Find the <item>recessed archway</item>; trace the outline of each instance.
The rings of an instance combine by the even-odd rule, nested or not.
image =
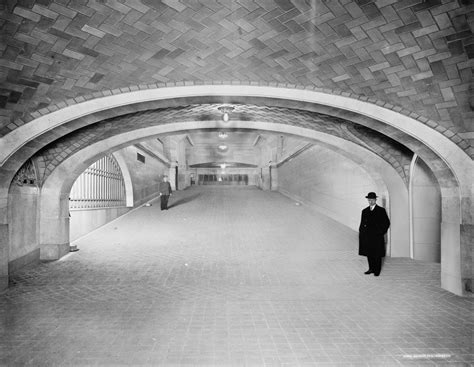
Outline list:
[[[11,178],[23,161],[47,143],[80,127],[92,124],[105,118],[120,115],[126,112],[147,109],[151,106],[174,106],[181,98],[184,104],[194,101],[215,101],[256,102],[262,105],[297,107],[304,110],[319,111],[339,116],[366,126],[375,127],[392,138],[398,139],[422,156],[433,171],[440,183],[443,197],[443,224],[442,247],[443,287],[461,295],[463,291],[463,284],[471,275],[461,274],[460,244],[466,242],[472,225],[469,213],[470,209],[472,161],[462,150],[443,135],[414,119],[383,107],[355,99],[307,90],[267,87],[212,85],[208,86],[174,87],[125,93],[96,99],[70,106],[39,118],[29,123],[27,128],[19,128],[2,138],[3,149],[0,159],[4,164],[2,171],[6,173],[2,193],[5,198]],[[249,128],[264,129],[270,124],[254,122]],[[194,128],[187,121],[179,130],[183,131]],[[169,126],[159,133],[171,133],[177,129]],[[235,121],[235,126],[244,127],[245,121]],[[280,129],[287,130],[290,125],[282,125]],[[5,214],[3,223],[8,224]],[[452,243],[459,244],[456,250]]]
[[[300,137],[335,151],[363,167],[368,173],[377,182],[381,192],[385,193],[384,197],[389,203],[391,212],[394,217],[392,228],[392,250],[399,256],[408,256],[408,214],[407,189],[402,179],[391,165],[376,155],[355,144],[333,136],[307,129],[277,124],[267,124],[264,130],[258,129],[259,124],[243,121],[239,123],[239,129],[245,129],[288,134]],[[42,190],[41,207],[46,213],[54,213],[60,219],[65,210],[60,207],[66,205],[70,189],[76,177],[86,168],[100,156],[104,154],[104,148],[109,152],[153,136],[164,134],[176,134],[205,129],[215,129],[219,128],[219,122],[196,122],[191,124],[187,123],[172,124],[137,130],[126,134],[122,134],[91,145],[70,157],[63,162],[52,173],[45,182]],[[48,244],[55,243],[65,246],[66,240],[61,238],[68,217],[63,216],[61,221],[54,224],[46,215],[42,216],[41,244]],[[58,225],[64,228],[60,230],[54,230]]]
[[[27,143],[42,135],[59,127],[65,127],[68,123],[75,122],[75,126],[54,133],[56,138],[75,129],[94,123],[101,120],[126,113],[158,108],[182,106],[192,103],[210,103],[208,101],[259,104],[265,106],[282,106],[313,111],[321,111],[371,127],[375,121],[387,128],[391,127],[402,133],[412,137],[444,159],[446,164],[455,172],[456,166],[466,164],[470,159],[461,149],[443,135],[415,119],[379,105],[348,97],[314,91],[285,88],[239,85],[200,85],[198,86],[175,87],[141,90],[93,99],[66,107],[38,118],[2,137],[0,141],[4,147],[0,153],[0,161],[3,165],[9,157]],[[468,175],[459,173],[458,179],[461,184]]]

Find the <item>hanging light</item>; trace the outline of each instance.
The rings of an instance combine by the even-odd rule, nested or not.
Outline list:
[[[220,137],[218,138],[225,139],[229,136],[228,135],[226,132],[222,131],[220,131],[218,135]]]
[[[223,171],[226,167],[226,164],[224,163],[222,164],[220,164],[221,169],[223,169]]]
[[[228,145],[222,144],[218,146],[219,150],[223,151],[227,150],[228,147],[226,146]]]
[[[230,106],[222,106],[217,108],[221,111],[222,115],[222,119],[224,122],[228,122],[230,118],[229,114],[234,110],[234,107]]]

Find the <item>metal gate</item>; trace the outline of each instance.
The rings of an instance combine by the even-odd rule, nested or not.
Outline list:
[[[94,163],[89,167],[77,178],[72,187],[70,194],[70,198],[69,205],[70,209],[83,209],[104,208],[125,206],[126,202],[125,185],[121,170],[115,158],[111,155],[107,155]]]

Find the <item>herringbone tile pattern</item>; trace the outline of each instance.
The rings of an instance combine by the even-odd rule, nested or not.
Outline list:
[[[220,120],[221,114],[217,104],[203,104],[201,105],[190,105],[185,108],[172,108],[152,110],[124,115],[89,126],[55,141],[37,153],[33,158],[37,163],[37,167],[40,184],[46,179],[57,166],[70,156],[93,143],[98,142],[111,136],[141,128],[176,122],[214,120]],[[279,107],[266,107],[251,105],[236,105],[231,117],[236,120],[267,122],[285,124],[310,129],[337,136],[360,145],[363,140],[365,147],[370,149],[391,164],[404,180],[408,182],[405,167],[409,165],[413,153],[398,142],[374,130],[362,127],[344,119],[319,113]]]
[[[8,1],[1,8],[0,21],[5,40],[2,44],[0,105],[2,109],[0,131],[3,135],[42,113],[53,111],[70,103],[153,84],[157,86],[217,83],[248,83],[325,89],[391,104],[393,108],[406,110],[436,122],[440,131],[444,132],[465,150],[467,143],[457,133],[472,132],[473,113],[469,103],[469,97],[474,53],[472,29],[472,6],[469,1],[441,0],[326,1],[246,0],[233,1],[125,0],[40,0]]]
[[[357,255],[357,234],[324,216],[313,213],[277,193],[264,192],[251,188],[193,188],[173,196],[170,211],[161,212],[158,205],[140,208],[79,241],[80,250],[57,262],[45,263],[15,275],[9,290],[0,297],[0,314],[5,332],[0,335],[0,364],[24,366],[112,365],[213,366],[388,366],[413,365],[466,366],[474,362],[472,340],[472,299],[457,297],[439,288],[439,265],[402,259],[388,259],[379,278],[363,275],[367,262]]]

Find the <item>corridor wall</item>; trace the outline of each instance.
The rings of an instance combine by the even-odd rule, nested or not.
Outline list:
[[[380,197],[378,201],[382,206],[387,198],[381,187],[360,166],[337,153],[323,147],[314,146],[278,167],[278,191],[340,222],[355,230],[359,229],[361,209],[367,206],[367,201],[365,197],[369,191],[376,191]]]
[[[39,189],[35,186],[21,186],[14,184],[10,187],[9,204],[9,210],[8,215],[13,225],[9,226],[9,264],[8,262],[9,273],[13,273],[25,266],[39,261],[40,252],[39,247],[39,240],[37,228],[38,216],[38,195]]]
[[[134,146],[128,146],[114,153],[114,155],[122,157],[131,175],[133,186],[134,207],[138,206],[148,201],[158,195],[159,182],[161,182],[163,175],[169,175],[169,167],[161,161],[145,152],[138,149]],[[143,163],[137,160],[137,151],[145,157],[145,162]]]
[[[441,195],[439,185],[431,170],[427,166],[421,159],[417,159],[414,170],[412,187],[413,213],[413,223],[414,259],[439,263],[441,258]]]
[[[70,240],[71,242],[110,222],[115,219],[128,212],[132,208],[126,207],[117,207],[115,208],[92,209],[74,210],[70,212]]]

